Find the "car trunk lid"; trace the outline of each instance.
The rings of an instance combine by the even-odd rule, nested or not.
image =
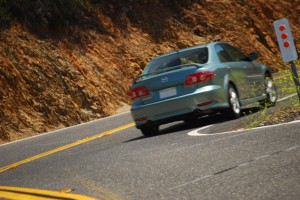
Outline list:
[[[138,86],[145,86],[149,91],[150,95],[139,98],[146,104],[150,103],[164,100],[172,97],[184,95],[186,91],[184,91],[184,86],[187,76],[196,72],[200,68],[205,65],[194,64],[190,64],[183,67],[178,67],[172,70],[168,70],[164,72],[145,75],[139,77],[135,80],[139,83],[135,84]]]

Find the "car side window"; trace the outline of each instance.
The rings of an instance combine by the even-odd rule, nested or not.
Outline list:
[[[243,53],[239,50],[236,48],[232,46],[227,44],[224,44],[222,45],[230,55],[232,58],[234,63],[235,62],[245,61],[247,58],[244,53]]]
[[[216,45],[216,46],[215,48],[219,58],[221,62],[231,62],[233,61],[229,55],[221,45]]]

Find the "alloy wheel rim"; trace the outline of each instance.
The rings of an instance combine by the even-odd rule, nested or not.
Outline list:
[[[275,102],[276,100],[276,91],[274,86],[272,80],[268,79],[270,80],[267,80],[266,87],[267,85],[266,92],[267,94],[269,99],[271,102]]]
[[[230,102],[232,106],[233,111],[238,114],[239,112],[240,114],[240,106],[238,98],[236,93],[231,87],[230,92]]]

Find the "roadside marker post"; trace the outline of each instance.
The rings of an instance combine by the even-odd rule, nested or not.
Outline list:
[[[296,86],[296,90],[298,95],[299,101],[300,104],[300,84],[296,66],[295,67],[294,60],[298,60],[298,56],[293,39],[289,23],[287,19],[285,18],[278,20],[274,21],[273,26],[274,24],[275,31],[280,49],[283,60],[285,62],[289,63],[291,67],[291,71],[294,82]]]

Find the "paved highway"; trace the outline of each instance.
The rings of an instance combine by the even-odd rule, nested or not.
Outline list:
[[[39,136],[0,146],[0,185],[5,186],[24,187],[58,191],[67,191],[101,199],[197,199],[300,199],[300,121],[279,125],[250,130],[230,131],[240,129],[245,118],[232,121],[226,121],[218,116],[199,120],[199,122],[191,125],[180,122],[165,125],[159,136],[144,138],[138,130],[134,128],[129,112],[119,115],[64,129]]]

